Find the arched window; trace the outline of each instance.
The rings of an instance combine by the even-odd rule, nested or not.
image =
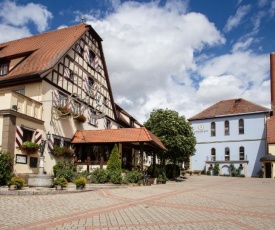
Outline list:
[[[229,161],[230,159],[230,150],[227,146],[225,149],[225,161]]]
[[[215,148],[212,148],[211,151],[211,161],[215,161],[216,159],[216,152]]]
[[[229,121],[227,119],[224,123],[225,133],[225,135],[229,135],[230,133]]]
[[[244,134],[244,121],[245,120],[241,119],[239,121],[239,134]]]
[[[239,160],[244,160],[245,158],[244,156],[245,152],[244,154],[245,150],[244,147],[241,146],[239,149]]]
[[[216,127],[215,122],[212,122],[211,125],[211,136],[216,136]]]

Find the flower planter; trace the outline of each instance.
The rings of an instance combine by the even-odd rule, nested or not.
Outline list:
[[[15,185],[10,185],[9,188],[9,190],[17,190],[17,186]]]

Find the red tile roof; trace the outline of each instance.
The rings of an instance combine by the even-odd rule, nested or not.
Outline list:
[[[213,118],[221,116],[226,116],[242,114],[251,113],[257,113],[268,112],[271,110],[267,108],[256,104],[246,100],[239,98],[237,99],[223,100],[206,109],[194,116],[188,119],[189,121],[196,120],[211,118]]]
[[[128,142],[129,143],[133,143],[142,142],[150,144],[158,148],[159,149],[166,150],[165,146],[162,143],[156,136],[146,129],[147,128],[141,127],[143,128],[125,128],[115,129],[93,130],[80,130],[76,132],[73,138],[71,143],[124,143]]]
[[[58,61],[89,28],[91,27],[83,23],[78,25],[56,30],[25,38],[4,43],[0,44],[0,58],[6,58],[15,57],[21,54],[32,53],[15,68],[10,71],[7,75],[1,76],[0,81],[12,78],[23,76],[31,75],[43,72],[53,67]]]
[[[270,144],[275,143],[275,118],[273,115],[271,118],[267,120],[267,143]]]

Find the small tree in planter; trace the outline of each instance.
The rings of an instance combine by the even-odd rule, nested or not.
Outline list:
[[[7,185],[10,180],[11,180],[12,176],[12,171],[13,161],[12,157],[11,157],[9,152],[4,152],[0,151],[0,186]]]
[[[55,180],[54,180],[53,184],[56,188],[57,190],[59,185],[62,190],[63,188],[67,187],[68,182],[63,176],[62,178],[58,178]]]
[[[9,181],[9,185],[10,189],[13,185],[15,187],[12,189],[22,189],[24,187],[25,181],[23,178],[17,177],[12,177],[10,183]]]
[[[22,145],[21,146],[21,150],[27,154],[36,154],[38,152],[39,146],[38,144],[33,142],[27,141],[25,143],[24,141]]]
[[[76,189],[81,189],[85,188],[87,182],[86,178],[82,177],[78,177],[80,178],[77,178],[73,181],[76,185]]]
[[[112,171],[120,171],[120,172],[122,171],[121,166],[121,162],[118,149],[117,145],[115,144],[110,155],[109,159],[107,163],[107,170]]]

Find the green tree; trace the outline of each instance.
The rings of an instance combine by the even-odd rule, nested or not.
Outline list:
[[[183,162],[189,162],[189,157],[193,155],[195,151],[196,139],[193,132],[192,128],[184,116],[179,116],[178,112],[171,110],[158,109],[151,112],[150,117],[144,124],[144,126],[159,138],[168,150],[162,155],[162,157],[169,160],[175,164]]]
[[[107,170],[110,171],[114,172],[115,171],[120,171],[120,173],[122,169],[121,166],[121,162],[118,149],[117,145],[115,144],[113,148],[107,163]]]
[[[1,149],[0,154],[0,186],[7,185],[11,179],[12,175],[12,171],[13,161],[12,157],[11,157],[9,152],[3,152]]]

